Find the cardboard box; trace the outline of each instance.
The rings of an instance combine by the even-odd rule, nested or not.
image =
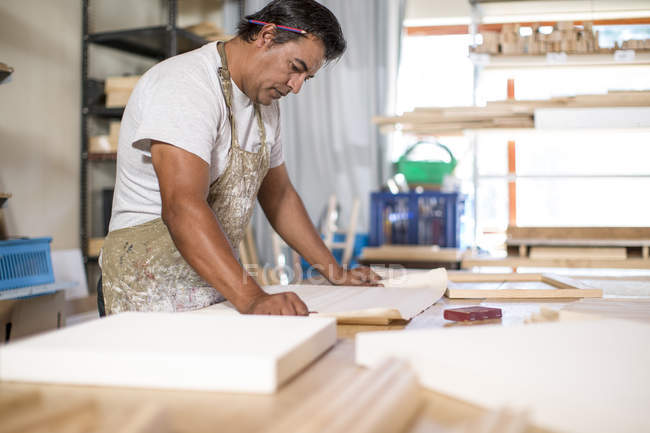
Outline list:
[[[22,299],[16,299],[0,301],[0,335],[1,339],[0,344],[3,344],[27,336],[50,330],[57,329],[65,326],[66,312],[65,292],[62,289],[53,293]]]

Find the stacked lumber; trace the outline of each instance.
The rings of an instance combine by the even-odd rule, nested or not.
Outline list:
[[[108,77],[105,82],[106,106],[108,108],[116,108],[125,107],[132,92],[140,77],[139,75],[132,75],[134,76],[114,77]]]
[[[527,36],[521,36],[519,24],[504,24],[500,32],[492,31],[481,31],[482,43],[470,50],[475,53],[498,55],[540,55],[551,53],[596,54],[602,54],[611,53],[619,49],[639,49],[643,50],[650,49],[650,40],[633,40],[623,41],[620,45],[616,42],[614,48],[604,48],[599,46],[599,31],[593,31],[592,22],[586,22],[581,26],[577,26],[570,22],[558,22],[550,34],[540,33],[540,23],[532,24],[532,34]]]
[[[460,135],[464,129],[515,128],[534,128],[534,121],[532,113],[518,112],[508,107],[467,107],[427,108],[417,108],[412,112],[407,112],[400,116],[383,117],[379,116],[373,118],[373,122],[380,126],[381,131],[387,133],[395,129],[399,129],[404,132],[408,132],[423,135]]]
[[[208,41],[226,41],[232,38],[232,36],[225,33],[222,29],[211,22],[206,21],[198,24],[187,27],[184,29]]]
[[[619,49],[630,50],[650,50],[650,39],[646,39],[642,40],[631,40],[623,41]],[[618,48],[618,42],[615,42],[615,49]]]
[[[507,232],[507,238],[506,243],[509,256],[520,257],[528,257],[532,259],[556,259],[573,260],[590,259],[604,261],[626,260],[632,258],[649,259],[650,239],[650,227],[519,227],[509,226]]]
[[[406,132],[421,135],[460,135],[465,129],[520,128],[534,128],[534,110],[541,108],[583,108],[606,107],[627,107],[650,106],[650,91],[611,91],[606,94],[594,95],[580,95],[569,97],[561,97],[544,100],[509,100],[488,102],[485,107],[442,107],[438,108],[428,107],[417,108],[400,116],[377,116],[373,118],[373,122],[380,126],[380,130],[385,133],[391,132],[396,129]]]
[[[111,121],[109,124],[109,135],[101,135],[90,137],[89,148],[90,153],[113,153],[117,152],[118,142],[119,141],[120,121]]]

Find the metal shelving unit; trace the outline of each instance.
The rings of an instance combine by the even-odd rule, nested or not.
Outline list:
[[[96,257],[88,257],[88,243],[90,231],[90,208],[89,174],[95,164],[116,160],[116,154],[93,154],[88,152],[89,134],[88,122],[92,118],[121,119],[125,108],[106,108],[103,103],[104,82],[89,77],[89,46],[93,44],[107,47],[117,50],[151,58],[157,60],[161,60],[177,54],[195,49],[206,43],[204,39],[185,30],[177,27],[178,7],[178,0],[167,0],[167,23],[163,25],[114,31],[91,33],[89,19],[90,0],[82,0],[82,71],[81,132],[80,173],[80,240],[85,262],[96,262]]]

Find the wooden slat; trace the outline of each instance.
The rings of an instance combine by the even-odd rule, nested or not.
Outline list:
[[[602,290],[598,289],[557,289],[549,284],[549,289],[542,289],[538,288],[528,289],[523,288],[517,289],[503,288],[494,288],[491,283],[487,283],[488,287],[482,288],[479,283],[470,283],[470,288],[464,288],[463,284],[454,283],[450,282],[445,294],[448,298],[455,299],[536,299],[559,298],[597,298],[602,297]],[[510,287],[515,283],[511,283],[506,287]]]
[[[382,433],[403,432],[422,404],[419,387],[415,376],[406,362],[393,359],[389,359],[361,375],[348,374],[338,376],[329,386],[322,390],[317,390],[292,412],[264,431],[268,433],[283,433],[293,431],[304,433],[314,433],[326,431],[330,433]]]
[[[542,281],[542,274],[536,273],[482,273],[460,272],[448,271],[447,273],[449,281],[457,283],[472,282],[538,282]]]
[[[636,239],[650,239],[650,227],[519,227],[509,226],[507,230],[508,239],[595,239],[618,240],[627,239],[631,240]]]
[[[627,250],[623,247],[602,247],[598,248],[580,247],[542,247],[534,246],[530,248],[529,257],[532,259],[591,259],[614,260],[623,260],[627,259]]]
[[[547,267],[564,268],[593,268],[616,269],[650,269],[650,260],[646,259],[642,259],[630,258],[626,260],[577,259],[531,259],[524,257],[492,258],[483,258],[470,257],[462,259],[461,266],[462,269],[470,269],[474,267],[503,267],[518,268],[522,267],[543,268]]]
[[[362,252],[361,260],[366,262],[374,260],[379,261],[398,261],[413,262],[418,261],[433,262],[437,261],[446,262],[458,262],[462,260],[463,255],[463,251],[459,249],[449,248],[443,248],[428,246],[404,245],[386,245],[379,247],[365,247]]]

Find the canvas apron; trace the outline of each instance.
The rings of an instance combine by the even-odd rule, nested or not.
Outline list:
[[[200,277],[185,260],[177,249],[166,226],[160,217],[147,223],[110,232],[105,241],[102,253],[102,285],[106,314],[128,311],[183,311],[201,308],[224,300],[223,296]],[[226,167],[222,175],[210,185],[207,201],[214,212],[236,255],[245,230],[250,220],[259,188],[269,168],[269,152],[267,148],[265,130],[258,104],[253,105],[258,125],[261,145],[257,152],[247,152],[239,146],[232,104],[233,92],[223,42],[216,46],[223,63],[218,72],[231,126],[231,142]]]

